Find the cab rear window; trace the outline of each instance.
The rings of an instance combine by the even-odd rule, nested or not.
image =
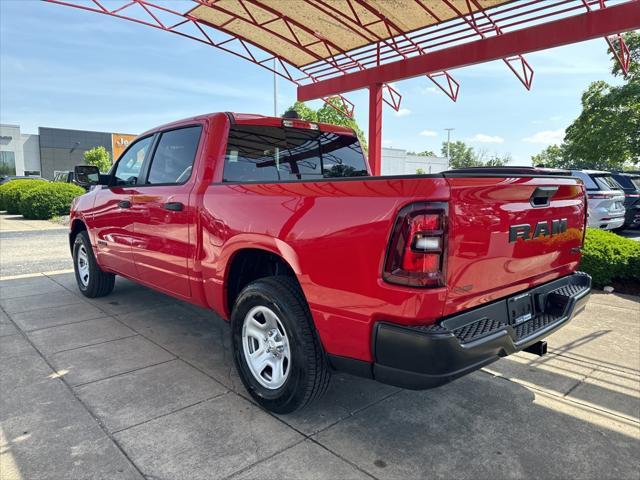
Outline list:
[[[308,129],[247,125],[235,125],[230,130],[224,164],[223,181],[232,182],[272,182],[296,180],[312,180],[332,178],[366,176],[368,175],[364,156],[360,144],[355,136]]]

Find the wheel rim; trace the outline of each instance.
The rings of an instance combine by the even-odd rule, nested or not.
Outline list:
[[[242,341],[245,360],[253,377],[264,387],[271,390],[279,388],[286,382],[291,368],[291,355],[289,339],[282,323],[276,314],[270,309],[264,306],[258,306],[251,309],[244,318],[242,330]]]
[[[89,267],[88,254],[86,249],[84,245],[81,245],[78,250],[76,262],[79,280],[82,286],[86,287],[88,285],[90,276]]]

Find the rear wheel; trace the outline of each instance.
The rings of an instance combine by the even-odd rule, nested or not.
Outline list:
[[[308,306],[298,285],[291,277],[275,276],[260,279],[251,283],[239,294],[232,313],[231,324],[235,364],[244,385],[255,400],[263,407],[276,413],[289,413],[306,405],[323,394],[329,383],[330,371],[323,351],[315,332]]]
[[[97,263],[86,231],[80,231],[75,238],[73,248],[73,256],[75,275],[79,289],[84,296],[91,298],[106,296],[112,292],[115,284],[115,275],[101,270]]]

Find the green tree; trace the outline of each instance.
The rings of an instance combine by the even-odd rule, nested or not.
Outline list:
[[[292,110],[297,113],[299,118],[306,121],[318,122],[318,116],[317,111],[312,109],[302,102],[296,101],[292,106],[287,109],[288,112]]]
[[[451,168],[461,168],[482,166],[482,163],[477,160],[472,147],[467,146],[463,141],[455,141],[449,143],[450,160],[449,163]],[[441,150],[442,155],[446,157],[448,151],[447,142],[443,142]]]
[[[566,155],[570,166],[576,168],[621,169],[625,163],[637,163],[640,158],[640,81],[636,80],[620,86],[612,86],[603,81],[593,82],[582,96],[583,113],[566,129]]]
[[[499,167],[507,165],[512,159],[511,154],[506,154],[502,156],[496,154],[492,154],[484,164],[484,166],[489,167]]]
[[[408,151],[407,154],[409,155],[420,156],[435,157],[436,155],[433,151],[429,150],[425,150],[421,152]]]
[[[629,48],[632,60],[628,75],[623,73],[616,60],[612,68],[612,73],[623,79],[622,85],[611,85],[603,81],[592,82],[582,96],[582,113],[566,130],[563,168],[590,168],[610,170],[624,168],[625,163],[634,165],[640,162],[640,65],[640,32],[629,32],[623,36]]]
[[[91,165],[95,166],[99,168],[100,172],[104,173],[108,172],[112,165],[111,159],[109,154],[105,147],[101,146],[92,148],[84,153],[84,158],[87,165]]]
[[[534,166],[542,166],[548,168],[567,168],[568,161],[565,158],[564,144],[560,145],[551,145],[537,155],[532,156],[531,160]]]
[[[472,147],[468,146],[462,141],[450,142],[449,148],[450,152],[450,168],[457,168],[482,167],[499,167],[507,164],[513,159],[509,153],[502,155],[495,153],[489,154],[484,148],[477,151]],[[443,142],[441,150],[442,155],[446,157],[447,153],[447,142]]]
[[[296,102],[286,110],[295,110],[300,119],[307,121],[332,124],[347,127],[353,129],[360,142],[362,149],[366,154],[367,148],[367,143],[364,133],[353,118],[350,118],[330,105],[326,103],[318,110],[314,110],[302,102]],[[332,98],[327,100],[333,105],[339,108],[341,104],[339,98]]]
[[[613,65],[612,68],[612,74],[626,78],[636,78],[640,77],[640,31],[635,30],[622,35],[629,49],[630,55],[630,62],[629,71],[627,75],[623,73],[619,63],[613,52],[609,47],[609,51]],[[617,43],[614,43],[617,52],[619,53],[619,49]]]

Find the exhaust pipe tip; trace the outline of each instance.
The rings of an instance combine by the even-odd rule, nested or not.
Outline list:
[[[525,348],[523,351],[534,354],[539,356],[543,356],[546,355],[547,351],[547,342],[545,341],[539,341]]]

